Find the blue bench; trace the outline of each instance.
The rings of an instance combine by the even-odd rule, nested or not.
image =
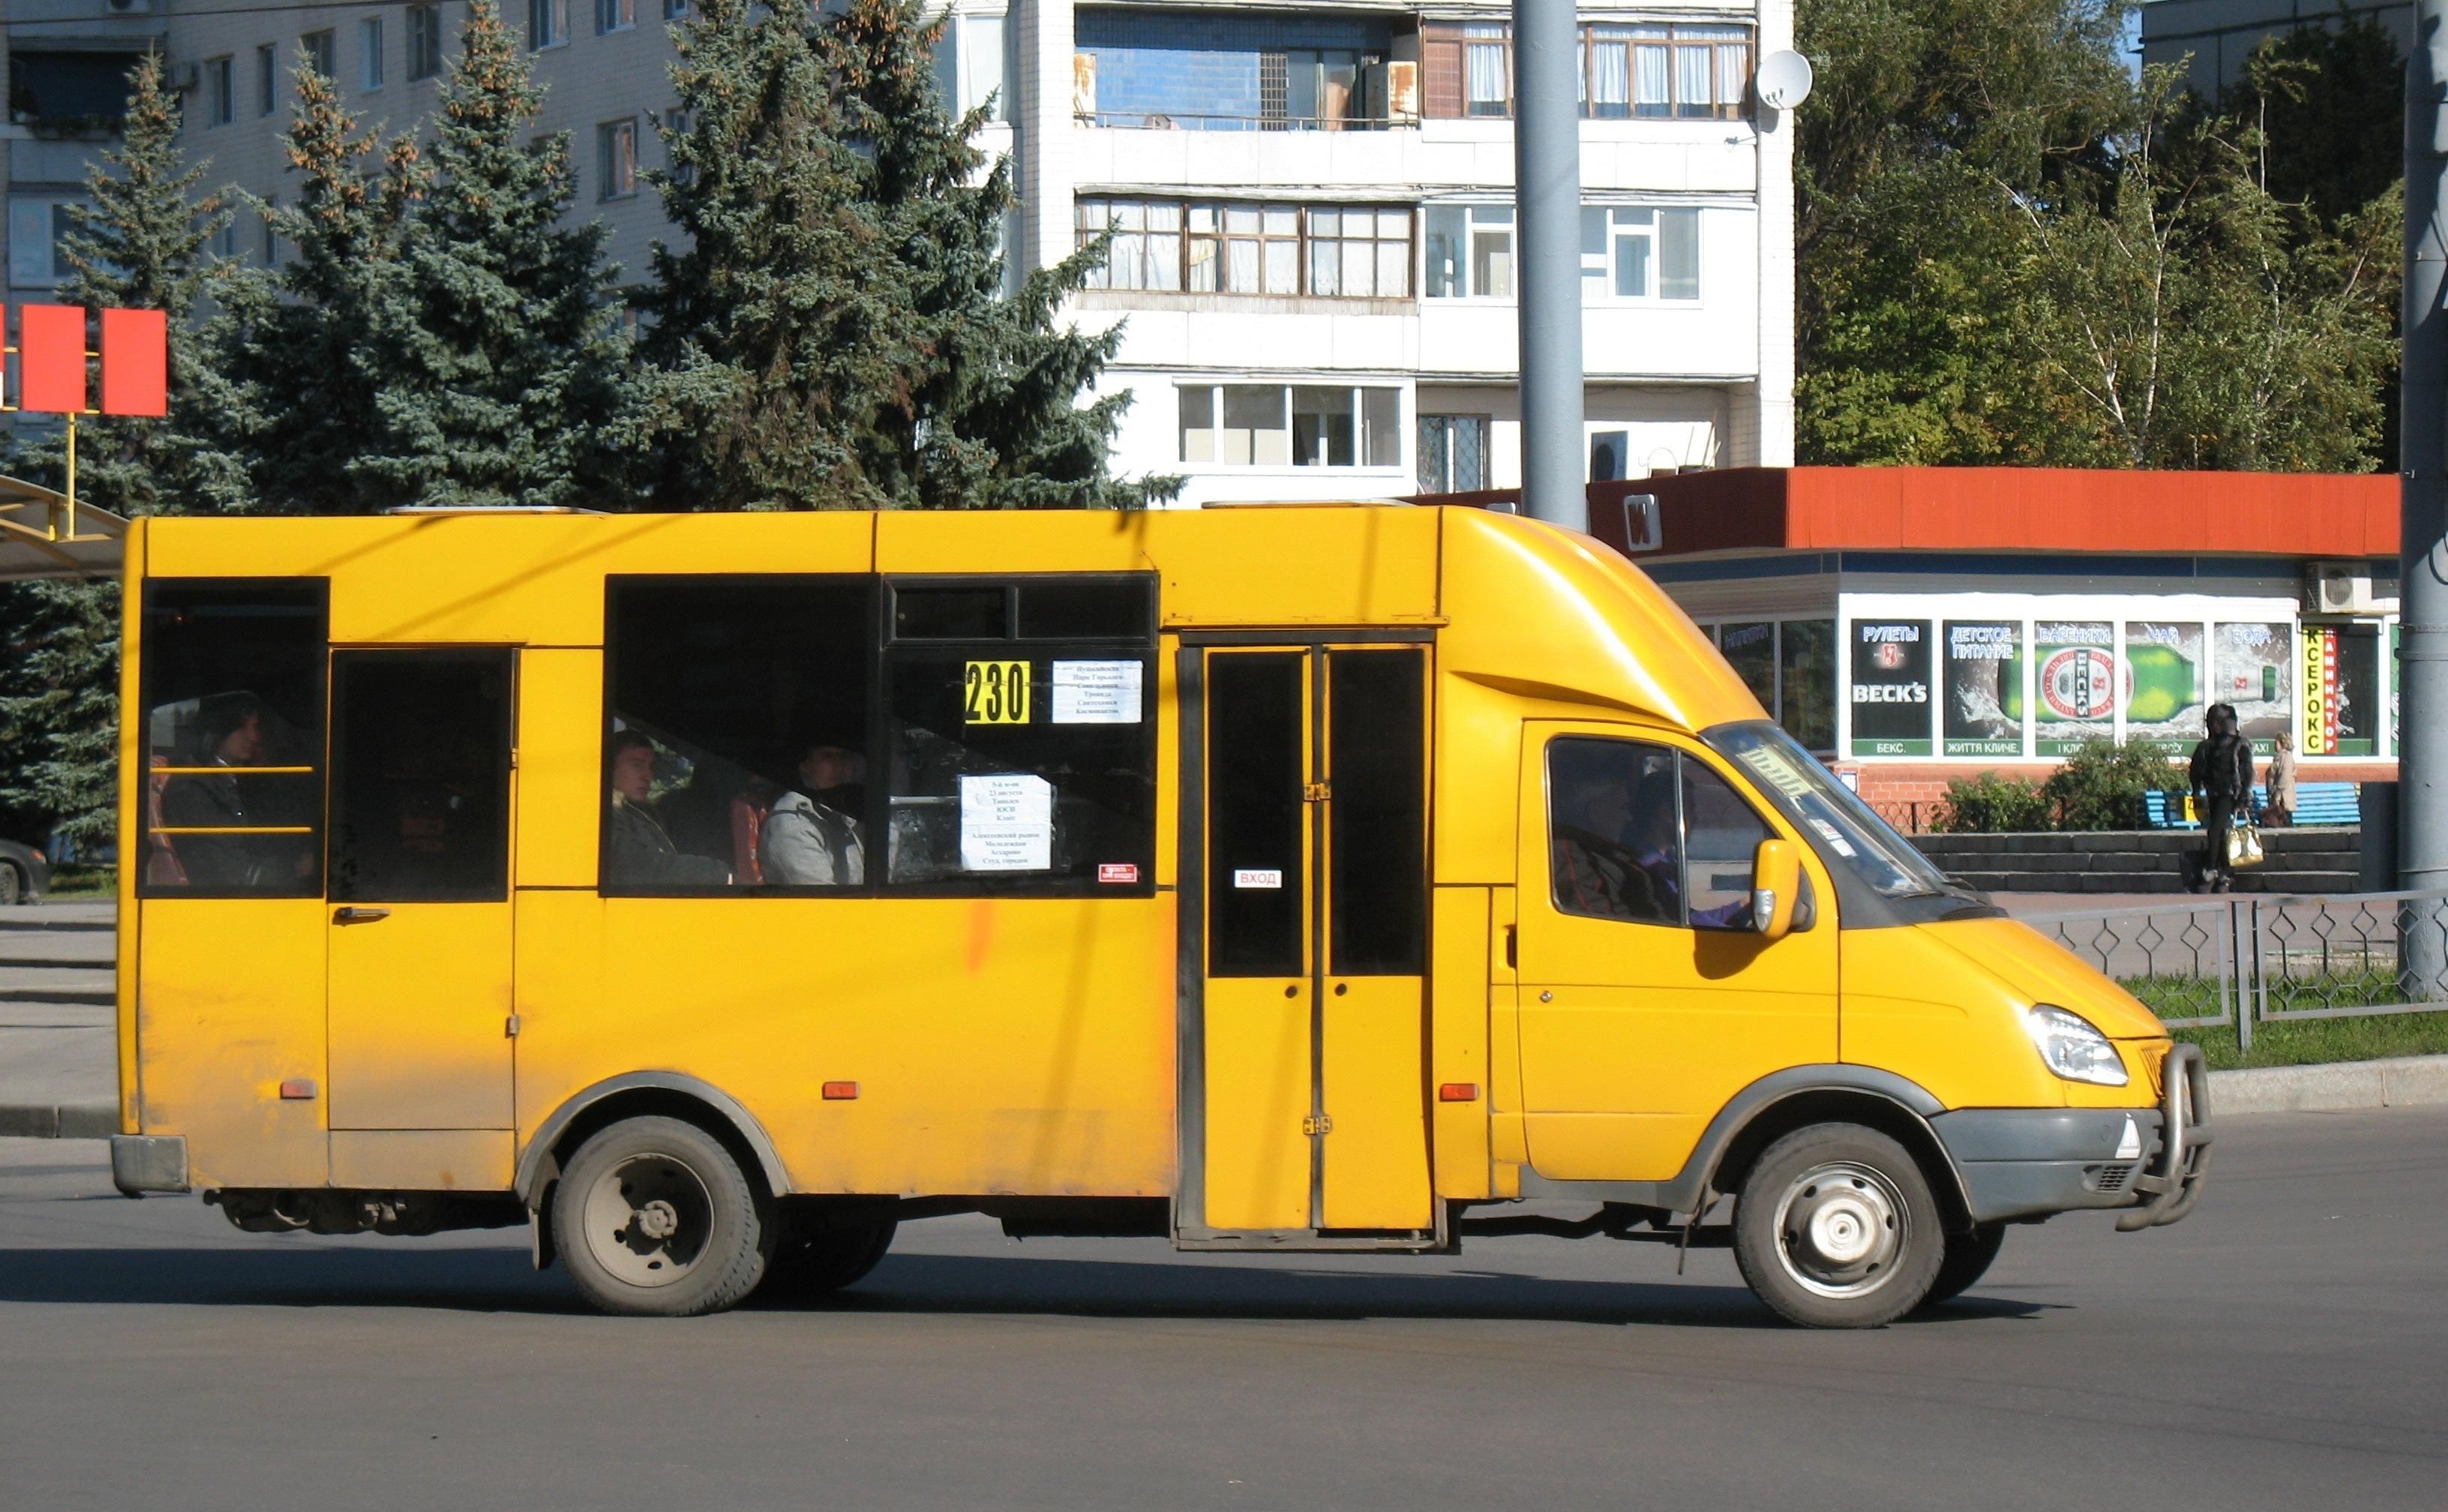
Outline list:
[[[2291,819],[2295,826],[2341,826],[2361,824],[2359,785],[2341,781],[2298,783],[2298,803]],[[2153,829],[2200,829],[2190,794],[2182,792],[2152,791],[2145,793],[2146,825]],[[2265,787],[2257,784],[2252,791],[2251,809],[2257,815],[2266,803]]]

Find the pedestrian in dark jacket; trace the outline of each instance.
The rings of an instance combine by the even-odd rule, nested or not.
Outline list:
[[[2208,736],[2192,750],[2189,779],[2203,823],[2205,843],[2194,890],[2224,893],[2231,890],[2232,876],[2228,858],[2228,840],[2235,817],[2249,802],[2253,771],[2251,743],[2240,736],[2236,712],[2230,704],[2219,703],[2208,710]]]

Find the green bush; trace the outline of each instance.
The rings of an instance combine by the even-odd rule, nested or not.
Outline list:
[[[2051,804],[2037,782],[1983,773],[1976,776],[1949,780],[1937,828],[1946,833],[2027,833],[2054,828]]]
[[[2143,794],[2148,791],[2182,789],[2187,777],[2171,764],[2173,753],[2159,742],[2136,739],[2120,746],[2103,737],[2085,741],[2039,789],[2056,814],[2058,828],[2070,831],[2131,830],[2143,824]]]

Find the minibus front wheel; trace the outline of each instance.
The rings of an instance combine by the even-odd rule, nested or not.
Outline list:
[[[1945,1246],[1941,1212],[1919,1165],[1900,1142],[1873,1129],[1847,1123],[1810,1124],[1778,1139],[1764,1152],[1742,1182],[1733,1220],[1734,1254],[1745,1280],[1765,1304],[1793,1323],[1819,1328],[1863,1328],[1883,1326],[1920,1305],[1937,1278]]]
[[[744,1299],[761,1279],[773,1244],[766,1201],[721,1140],[694,1123],[649,1115],[614,1122],[586,1139],[554,1185],[552,1225],[559,1256],[586,1300],[607,1312],[682,1317],[723,1310]]]

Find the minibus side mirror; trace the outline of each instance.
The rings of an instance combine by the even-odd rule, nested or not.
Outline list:
[[[1786,936],[1793,928],[1801,893],[1802,878],[1799,852],[1791,842],[1769,838],[1759,843],[1754,853],[1751,909],[1752,927],[1762,939],[1771,943]]]

